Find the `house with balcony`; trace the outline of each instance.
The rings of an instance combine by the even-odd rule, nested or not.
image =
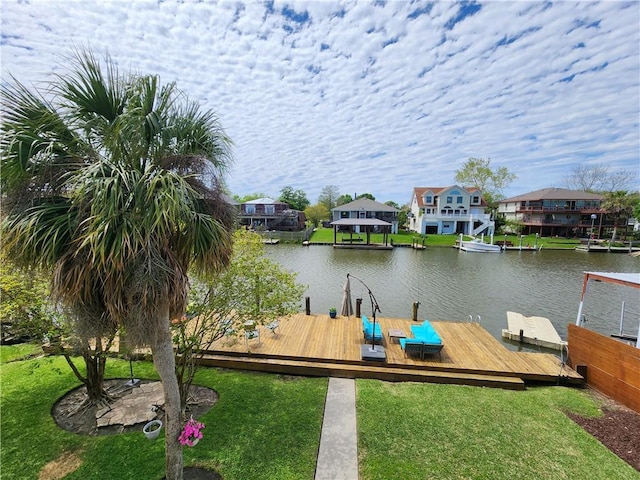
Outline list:
[[[305,228],[306,217],[303,212],[291,209],[287,203],[267,198],[261,198],[241,204],[238,216],[240,225],[255,230],[298,231]]]
[[[409,229],[420,234],[462,234],[474,236],[481,234],[493,235],[495,226],[490,214],[486,212],[487,206],[479,189],[474,187],[468,188],[455,185],[447,187],[414,187],[408,217]]]
[[[359,198],[351,202],[331,209],[331,224],[341,227],[353,227],[352,229],[355,233],[359,233],[364,226],[372,227],[372,232],[376,233],[384,227],[388,233],[398,233],[398,216],[399,210],[391,206],[366,198]]]
[[[505,220],[515,220],[523,225],[523,234],[530,234],[537,233],[541,236],[588,237],[593,227],[593,233],[596,238],[602,238],[605,231],[609,231],[612,227],[612,222],[607,218],[607,214],[601,210],[601,205],[604,199],[603,195],[581,191],[558,188],[545,188],[499,201],[498,213],[503,216]]]

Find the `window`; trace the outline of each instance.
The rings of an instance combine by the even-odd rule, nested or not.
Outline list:
[[[265,205],[265,213],[271,215],[275,214],[275,206],[273,205]]]
[[[255,214],[255,205],[245,205],[245,212],[248,214]]]
[[[457,198],[457,202],[458,204],[462,204],[463,202],[463,198],[462,196],[458,196]]]
[[[433,202],[433,197],[430,195],[428,195],[424,197],[425,204],[432,204]]]
[[[473,204],[478,204],[480,203],[480,199],[479,196],[473,196],[472,201]]]
[[[451,196],[447,196],[446,199],[446,203],[449,204],[453,203],[453,197]]]

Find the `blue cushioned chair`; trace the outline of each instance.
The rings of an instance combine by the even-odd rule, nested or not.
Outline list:
[[[374,325],[368,319],[365,315],[362,315],[363,331],[364,337],[366,341],[373,341],[382,342],[383,338],[381,329],[378,323],[375,324],[375,332],[374,329]]]

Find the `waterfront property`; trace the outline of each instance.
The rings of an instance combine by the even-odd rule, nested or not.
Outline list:
[[[361,319],[353,316],[332,319],[327,315],[300,313],[279,321],[278,335],[260,335],[260,341],[246,344],[231,337],[223,338],[212,345],[202,360],[205,365],[311,376],[334,376],[352,378],[373,378],[388,381],[410,381],[474,385],[520,390],[529,382],[553,384],[581,384],[584,379],[553,354],[510,351],[480,325],[472,322],[430,321],[444,345],[439,355],[407,356],[398,341],[400,331],[410,336],[411,326],[417,324],[407,319],[381,317],[377,319],[381,329],[386,357],[386,363],[361,361],[361,347],[364,343]]]
[[[240,225],[254,229],[266,230],[289,231],[299,231],[304,229],[306,218],[303,212],[291,209],[289,205],[283,202],[274,200],[270,198],[262,198],[246,202],[241,205],[238,216]]]
[[[350,223],[353,227],[352,232],[359,233],[369,226],[373,227],[372,231],[377,233],[383,231],[388,223],[388,233],[398,234],[398,216],[399,210],[394,207],[363,197],[346,204],[331,209],[331,223],[343,220],[377,220],[385,223],[370,224],[354,222]],[[344,228],[345,231],[349,231],[349,228]]]
[[[499,202],[498,212],[504,216],[505,220],[513,220],[524,224],[524,234],[537,233],[541,236],[588,237],[591,233],[595,238],[600,238],[613,227],[613,223],[601,209],[604,196],[597,194],[559,188],[546,188],[503,200]]]
[[[484,213],[487,206],[480,191],[476,188],[466,188],[456,185],[446,187],[414,187],[410,205],[409,222],[409,230],[424,234],[463,234],[473,236],[483,233],[491,235],[494,229],[494,223],[491,219],[490,214]]]

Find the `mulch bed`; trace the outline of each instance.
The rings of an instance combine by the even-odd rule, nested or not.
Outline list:
[[[622,406],[610,403],[602,408],[602,417],[595,418],[591,417],[584,417],[571,413],[566,413],[570,418],[597,439],[610,450],[640,472],[640,414]]]
[[[81,404],[86,397],[85,386],[80,386],[61,397],[54,405],[52,409],[52,416],[59,427],[73,433],[96,436],[101,435],[109,435],[133,432],[141,432],[145,422],[133,425],[115,425],[97,428],[96,413],[97,407],[91,406],[77,410],[77,406]],[[190,398],[188,414],[198,418],[211,409],[218,399],[217,392],[209,388],[192,385],[190,391]],[[110,379],[104,381],[104,386],[107,391],[115,389],[124,383],[129,379]],[[150,383],[155,381],[141,379],[141,383]],[[157,417],[161,420],[162,412],[160,411]]]

